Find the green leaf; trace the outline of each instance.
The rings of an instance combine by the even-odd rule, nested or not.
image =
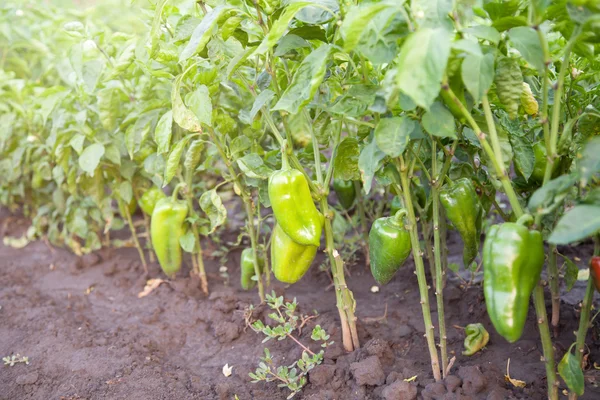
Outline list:
[[[217,227],[221,226],[227,219],[227,209],[223,206],[222,201],[215,189],[212,189],[203,193],[199,201],[200,206],[204,212],[208,215],[211,225],[211,229],[209,234],[213,233]]]
[[[69,142],[69,145],[79,154],[81,154],[85,140],[85,136],[81,134],[77,134],[73,136]]]
[[[438,95],[450,52],[450,36],[447,31],[441,28],[435,29],[426,28],[418,31],[410,36],[403,45],[397,60],[397,66],[396,83],[399,89],[412,99],[415,103],[423,108],[428,109]]]
[[[334,179],[352,180],[356,180],[360,179],[360,175],[359,171],[358,162],[360,151],[358,141],[355,137],[345,137],[339,144],[334,161]]]
[[[162,35],[161,26],[162,15],[164,8],[166,4],[169,0],[159,0],[156,5],[155,11],[152,22],[151,33],[150,31],[151,48],[150,57],[154,58],[158,49],[158,44],[159,40]]]
[[[411,11],[419,27],[424,28],[432,27],[434,28],[441,27],[450,33],[453,29],[452,21],[450,20],[449,15],[452,11],[453,7],[453,0],[411,0]]]
[[[173,178],[177,172],[184,149],[188,142],[191,138],[191,136],[187,136],[180,140],[170,153],[166,163],[164,175],[163,187],[167,185]]]
[[[172,133],[173,111],[169,110],[162,116],[158,122],[155,130],[154,139],[157,145],[157,154],[163,154],[169,152]]]
[[[429,134],[440,137],[445,137],[456,138],[454,119],[450,111],[443,106],[440,102],[436,102],[431,106],[430,110],[425,113],[422,118],[422,123],[423,127]]]
[[[196,90],[186,97],[188,107],[194,114],[197,118],[200,123],[210,126],[212,126],[212,104],[210,96],[208,87],[204,85],[198,85]]]
[[[533,28],[526,26],[512,28],[508,33],[510,39],[515,47],[527,62],[542,74],[545,68],[543,51],[537,34]]]
[[[194,30],[188,43],[179,56],[179,61],[183,62],[192,56],[201,52],[205,47],[208,42],[213,31],[213,28],[221,16],[225,13],[233,9],[232,7],[220,5],[208,12],[203,18],[201,22]]]
[[[243,173],[250,178],[263,179],[267,179],[271,175],[272,171],[269,167],[265,165],[262,158],[255,153],[251,153],[237,160],[237,164]]]
[[[326,63],[332,49],[330,45],[323,45],[310,53],[302,62],[294,75],[290,84],[272,110],[284,110],[292,114],[296,114],[299,110],[311,101],[324,78],[326,70]]]
[[[600,172],[600,157],[597,156],[600,154],[600,137],[593,137],[585,146],[577,164],[580,175],[580,182],[582,187],[585,187],[592,176]]]
[[[584,395],[584,375],[580,363],[577,359],[571,352],[571,347],[568,352],[567,351],[558,365],[558,371],[570,390],[579,396]]]
[[[523,16],[507,16],[494,21],[493,26],[496,29],[501,32],[514,28],[514,27],[527,26],[527,18]]]
[[[461,68],[461,76],[466,88],[473,97],[474,101],[477,102],[486,94],[494,80],[494,56],[491,52],[487,54],[483,55],[468,54],[463,60]]]
[[[274,47],[275,45],[287,31],[289,24],[296,14],[300,9],[311,4],[311,2],[294,2],[296,3],[289,4],[281,15],[270,28],[269,32],[255,51],[254,54],[263,54]]]
[[[173,85],[171,96],[173,119],[181,128],[193,132],[200,132],[201,130],[200,122],[195,114],[186,107],[180,95],[180,88],[183,77],[183,73],[176,78],[176,79]]]
[[[363,33],[373,18],[383,11],[390,9],[393,5],[383,2],[385,3],[370,3],[365,5],[352,7],[345,16],[341,27],[340,28],[340,33],[344,41],[344,50],[348,52],[352,51],[358,44]]]
[[[267,89],[263,91],[256,97],[249,115],[250,120],[253,120],[257,114],[263,106],[267,106],[267,109],[271,100],[276,94],[272,91]]]
[[[470,34],[480,39],[489,41],[494,44],[498,44],[501,38],[500,32],[494,28],[489,26],[481,25],[477,25],[475,26],[463,29],[463,33]]]
[[[133,189],[130,181],[124,181],[119,184],[118,189],[118,194],[121,199],[128,205],[131,201],[133,197]]]
[[[203,149],[204,149],[204,142],[201,140],[194,140],[191,144],[186,153],[186,156],[184,162],[184,166],[189,173],[192,173],[197,167],[199,165]]]
[[[296,35],[292,34],[287,34],[277,43],[277,47],[274,53],[274,56],[279,57],[284,55],[293,50],[297,51],[302,48],[310,47],[310,43],[304,39]]]
[[[572,289],[578,278],[579,272],[579,268],[571,259],[566,256],[562,254],[558,253],[564,260],[565,270],[564,276],[565,280],[565,284],[567,292],[568,292]]]
[[[374,135],[372,135],[370,142],[365,146],[363,148],[359,156],[358,165],[360,172],[364,190],[367,195],[370,191],[374,175],[381,166],[381,162],[385,157],[385,153],[378,148]]]
[[[561,217],[548,240],[549,243],[556,244],[567,244],[584,239],[594,234],[600,230],[600,206],[594,205],[583,205],[576,206]]]
[[[550,181],[534,192],[529,201],[528,205],[528,209],[533,212],[543,215],[551,212],[560,205],[576,181],[575,174],[571,175],[564,175]]]
[[[465,327],[465,332],[466,336],[464,342],[465,351],[461,353],[468,356],[472,355],[476,353],[485,347],[489,341],[489,334],[481,323],[473,323],[475,324],[470,324]]]
[[[180,237],[179,242],[180,245],[183,250],[188,253],[194,253],[195,251],[196,239],[192,230],[190,228],[184,235]]]
[[[79,165],[82,170],[93,176],[96,169],[103,155],[104,155],[105,149],[103,145],[98,143],[94,143],[84,149],[79,158]]]
[[[529,179],[533,171],[535,162],[535,157],[532,143],[527,138],[514,135],[510,135],[509,137],[515,157],[514,158],[514,163],[516,168],[525,179]]]
[[[375,141],[380,150],[384,152],[385,154],[394,158],[402,155],[410,140],[410,134],[415,128],[416,122],[408,117],[394,117],[390,118],[381,118],[374,131]]]

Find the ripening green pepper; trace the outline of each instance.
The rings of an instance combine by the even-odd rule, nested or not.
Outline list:
[[[303,245],[319,246],[324,218],[317,209],[313,201],[308,183],[304,175],[299,171],[290,167],[286,156],[284,153],[282,169],[273,173],[269,178],[268,187],[268,192],[273,212],[279,226],[296,243]]]
[[[543,182],[545,171],[548,161],[547,154],[547,150],[545,145],[543,141],[538,141],[533,145],[534,155],[534,167],[529,180],[534,182],[539,183]]]
[[[404,218],[407,213],[405,209],[401,209],[393,216],[380,218],[374,221],[369,234],[369,243],[370,265],[371,271],[374,278],[379,284],[387,284],[402,265],[408,257],[411,251],[411,243],[409,231],[405,229]]]
[[[297,282],[306,273],[315,257],[318,247],[309,245],[307,246],[297,243],[285,233],[279,224],[276,224],[273,231],[271,241],[271,265],[275,278],[282,282],[291,284]]]
[[[182,255],[182,250],[180,246],[180,238],[186,233],[185,222],[188,212],[188,206],[186,202],[177,200],[177,187],[172,197],[165,197],[157,202],[152,214],[151,221],[151,235],[152,245],[162,269],[167,276],[173,276],[181,269]]]
[[[403,208],[403,203],[399,196],[394,196],[390,204],[390,216],[392,216],[396,214],[399,210]]]
[[[460,234],[464,244],[463,253],[463,262],[467,268],[474,260],[477,256],[479,248],[480,240],[483,210],[474,186],[470,178],[465,177],[457,180],[452,183],[445,186],[440,190],[440,202],[444,208],[448,219]]]
[[[333,183],[333,187],[336,193],[339,202],[342,207],[347,210],[351,208],[356,198],[356,192],[353,180],[334,179]]]
[[[532,222],[532,216],[524,215],[515,223],[509,222],[492,226],[486,236],[483,250],[484,292],[485,300],[489,317],[497,332],[511,343],[516,341],[521,337],[528,313],[529,299],[539,280],[544,262],[544,250],[541,232],[534,230],[529,230],[525,224]]]
[[[240,280],[241,286],[244,290],[248,290],[252,288],[256,285],[256,281],[252,279],[255,275],[254,262],[254,250],[251,248],[247,248],[242,251],[241,256],[240,262],[241,272],[241,276]],[[258,260],[259,267],[259,271],[262,273],[264,266],[265,261],[263,257],[259,257]]]
[[[156,186],[152,186],[151,188],[145,191],[139,200],[139,205],[142,210],[146,214],[151,216],[158,201],[161,199],[166,197],[162,190]]]

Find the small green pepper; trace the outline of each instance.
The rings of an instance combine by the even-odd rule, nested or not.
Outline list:
[[[342,207],[347,210],[351,208],[356,198],[356,192],[354,182],[350,180],[334,179],[333,183],[333,187],[336,193],[339,202]]]
[[[410,235],[404,226],[404,218],[407,213],[405,209],[400,209],[394,216],[380,218],[374,221],[369,234],[369,242],[370,266],[373,277],[380,284],[387,284],[392,278],[397,271],[403,264],[411,252],[411,246]]]
[[[463,252],[463,260],[465,267],[469,266],[477,256],[479,250],[482,220],[483,210],[480,201],[473,184],[470,178],[465,177],[457,180],[450,184],[443,187],[440,192],[440,202],[446,211],[446,215],[452,224],[458,231],[464,243]]]
[[[252,279],[255,275],[254,262],[254,250],[251,248],[247,248],[242,251],[241,256],[240,262],[241,272],[241,276],[240,280],[241,286],[244,290],[248,290],[252,288],[256,285],[256,281]],[[264,266],[265,261],[263,257],[259,257],[258,260],[259,267],[259,271],[262,273]]]
[[[167,276],[173,276],[180,270],[182,259],[182,250],[180,246],[180,238],[186,233],[185,222],[188,212],[188,206],[186,202],[177,200],[178,187],[176,188],[172,197],[165,197],[157,202],[152,214],[151,221],[151,235],[152,245],[161,267]]]
[[[156,186],[152,186],[151,188],[145,191],[139,200],[139,204],[144,213],[151,216],[158,201],[161,199],[166,197],[162,190]]]
[[[539,281],[544,262],[544,251],[542,235],[539,231],[529,229],[524,225],[532,221],[532,216],[524,215],[515,223],[509,222],[492,226],[486,236],[483,249],[484,293],[488,314],[497,332],[511,343],[516,341],[521,337],[529,309],[529,299],[535,287]]]

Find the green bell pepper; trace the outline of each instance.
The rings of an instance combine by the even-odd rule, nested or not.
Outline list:
[[[404,218],[407,213],[405,209],[400,209],[394,216],[380,218],[374,221],[369,234],[369,244],[370,264],[371,272],[375,280],[380,284],[387,284],[409,256],[411,248],[410,232],[404,228]]]

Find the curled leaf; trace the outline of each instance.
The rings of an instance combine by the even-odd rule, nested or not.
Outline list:
[[[461,354],[469,356],[474,354],[486,346],[489,340],[489,334],[481,323],[476,323],[474,324],[469,324],[465,329],[466,336],[464,342],[465,351]]]
[[[523,388],[526,386],[526,382],[521,380],[514,379],[510,377],[509,369],[510,363],[510,357],[507,362],[507,374],[505,375],[505,379],[506,381],[511,383],[514,387]]]

